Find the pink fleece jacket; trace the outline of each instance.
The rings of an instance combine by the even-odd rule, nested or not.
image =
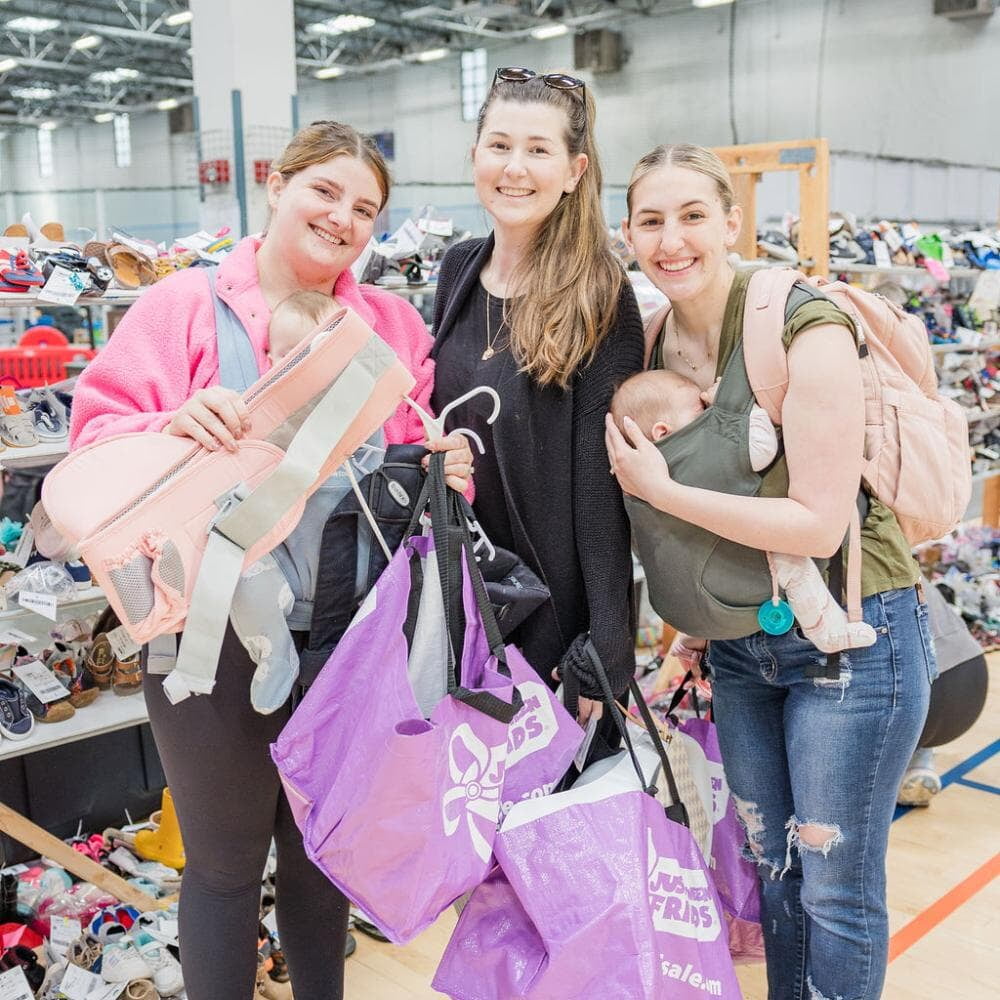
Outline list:
[[[163,430],[179,407],[197,390],[218,383],[218,360],[213,303],[203,268],[184,270],[152,286],[131,306],[106,346],[78,379],[71,414],[70,446],[74,449],[114,434]],[[417,379],[411,397],[429,412],[434,363],[429,357],[432,340],[418,312],[400,296],[368,286],[359,286],[348,269],[339,277],[333,293],[378,333]],[[270,311],[257,281],[256,254],[261,242],[250,236],[239,243],[216,271],[216,287],[220,298],[233,309],[249,333],[261,373],[269,366],[266,356]],[[383,427],[387,443],[419,443],[426,438],[417,413],[403,403]]]

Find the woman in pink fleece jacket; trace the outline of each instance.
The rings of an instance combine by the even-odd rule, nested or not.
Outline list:
[[[253,712],[248,694],[254,664],[229,626],[213,693],[171,705],[158,682],[144,686],[150,721],[178,813],[187,859],[179,918],[184,977],[189,1000],[245,1000],[254,989],[261,878],[272,837],[277,844],[279,893],[278,926],[297,1000],[331,1000],[342,997],[348,902],[309,861],[267,750],[289,717],[289,704],[268,716]],[[270,217],[264,237],[243,239],[213,275],[218,295],[247,328],[261,373],[267,369],[268,325],[272,309],[289,295],[302,290],[320,291],[353,308],[393,349],[418,380],[412,396],[427,410],[432,387],[431,338],[414,307],[393,294],[357,284],[349,268],[369,242],[376,217],[388,198],[389,173],[377,149],[348,125],[317,121],[299,132],[276,162],[268,181]],[[244,431],[246,411],[238,394],[220,386],[213,302],[204,270],[185,270],[155,285],[131,308],[107,346],[79,379],[73,405],[71,443],[75,448],[112,434],[151,430],[192,437],[208,447],[232,447]],[[472,455],[461,435],[432,442],[428,448],[445,451],[449,485],[463,491],[469,482]],[[413,410],[403,406],[383,427],[387,443],[422,442],[423,428]],[[300,644],[308,633],[292,632]]]

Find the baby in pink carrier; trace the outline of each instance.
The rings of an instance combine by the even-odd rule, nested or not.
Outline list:
[[[814,561],[810,557],[768,552],[770,563],[802,632],[817,648],[826,653],[873,645],[876,640],[874,629],[865,622],[851,622],[826,585]],[[675,372],[659,370],[640,373],[630,378],[619,387],[611,403],[611,413],[620,427],[622,417],[629,416],[638,426],[646,437],[655,442],[687,425],[697,418],[714,399],[715,386],[704,394],[693,381]],[[765,410],[755,405],[749,415],[748,449],[752,470],[759,472],[768,467],[776,458],[778,451],[778,435]]]

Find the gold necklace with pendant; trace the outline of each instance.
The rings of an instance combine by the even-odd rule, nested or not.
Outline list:
[[[671,315],[669,322],[672,327],[676,344],[676,353],[679,359],[682,361],[694,372],[698,371],[707,364],[712,361],[712,355],[710,350],[707,354],[706,360],[698,364],[693,363],[682,351],[678,328],[676,322]]]
[[[494,335],[491,330],[491,322],[490,313],[491,297],[489,292],[484,288],[486,295],[486,347],[481,356],[481,361],[486,361],[492,358],[497,352],[494,348],[494,344],[502,332],[505,324],[503,320]]]

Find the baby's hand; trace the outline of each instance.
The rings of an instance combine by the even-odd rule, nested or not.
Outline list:
[[[721,379],[716,379],[712,386],[700,394],[701,401],[705,407],[713,406]]]

